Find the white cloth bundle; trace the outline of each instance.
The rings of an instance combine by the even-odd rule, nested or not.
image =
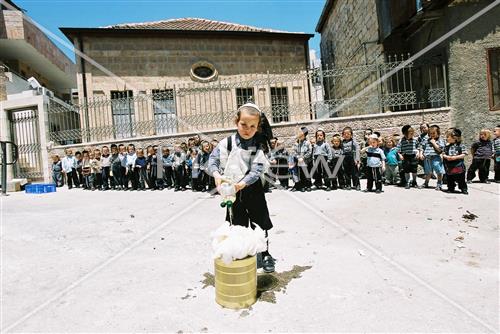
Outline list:
[[[253,256],[257,253],[265,251],[267,248],[267,239],[263,230],[258,226],[253,229],[235,225],[229,225],[229,223],[225,223],[211,234],[212,237],[213,259],[222,258],[223,263],[230,264],[233,260],[242,259],[248,256]]]

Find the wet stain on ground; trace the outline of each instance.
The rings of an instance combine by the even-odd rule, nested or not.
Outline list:
[[[257,297],[258,301],[273,303],[276,303],[276,292],[281,292],[286,293],[287,285],[294,279],[300,278],[303,272],[312,268],[312,266],[302,266],[294,265],[291,270],[282,272],[276,272],[268,274],[257,274]],[[204,284],[202,290],[209,286],[215,287],[215,278],[213,274],[207,272],[203,274],[205,278],[200,282]]]
[[[205,278],[205,279],[200,282],[204,284],[202,288],[203,289],[204,289],[209,286],[215,287],[215,276],[212,274],[208,272],[203,274]]]

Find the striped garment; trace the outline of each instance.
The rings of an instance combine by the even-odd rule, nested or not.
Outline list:
[[[441,151],[437,153],[434,147],[430,142],[430,138],[426,137],[421,141],[420,148],[423,151],[424,157],[430,157],[440,155],[444,148],[446,144],[442,138],[438,138],[436,141],[437,146],[439,147]]]
[[[500,137],[496,137],[493,141],[495,156],[500,156]]]
[[[406,137],[402,137],[404,138],[401,138],[397,145],[397,148],[399,152],[403,155],[415,155],[418,151],[418,141],[416,138],[412,138],[408,139]]]

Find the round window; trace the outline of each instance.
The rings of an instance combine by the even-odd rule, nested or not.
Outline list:
[[[196,81],[203,82],[209,82],[215,80],[216,80],[218,74],[216,69],[215,68],[211,63],[205,62],[200,62],[193,64],[190,71],[191,78]]]

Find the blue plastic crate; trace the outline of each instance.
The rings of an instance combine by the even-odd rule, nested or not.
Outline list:
[[[48,193],[52,192],[56,192],[56,184],[29,184],[25,186],[25,193],[38,194]]]

